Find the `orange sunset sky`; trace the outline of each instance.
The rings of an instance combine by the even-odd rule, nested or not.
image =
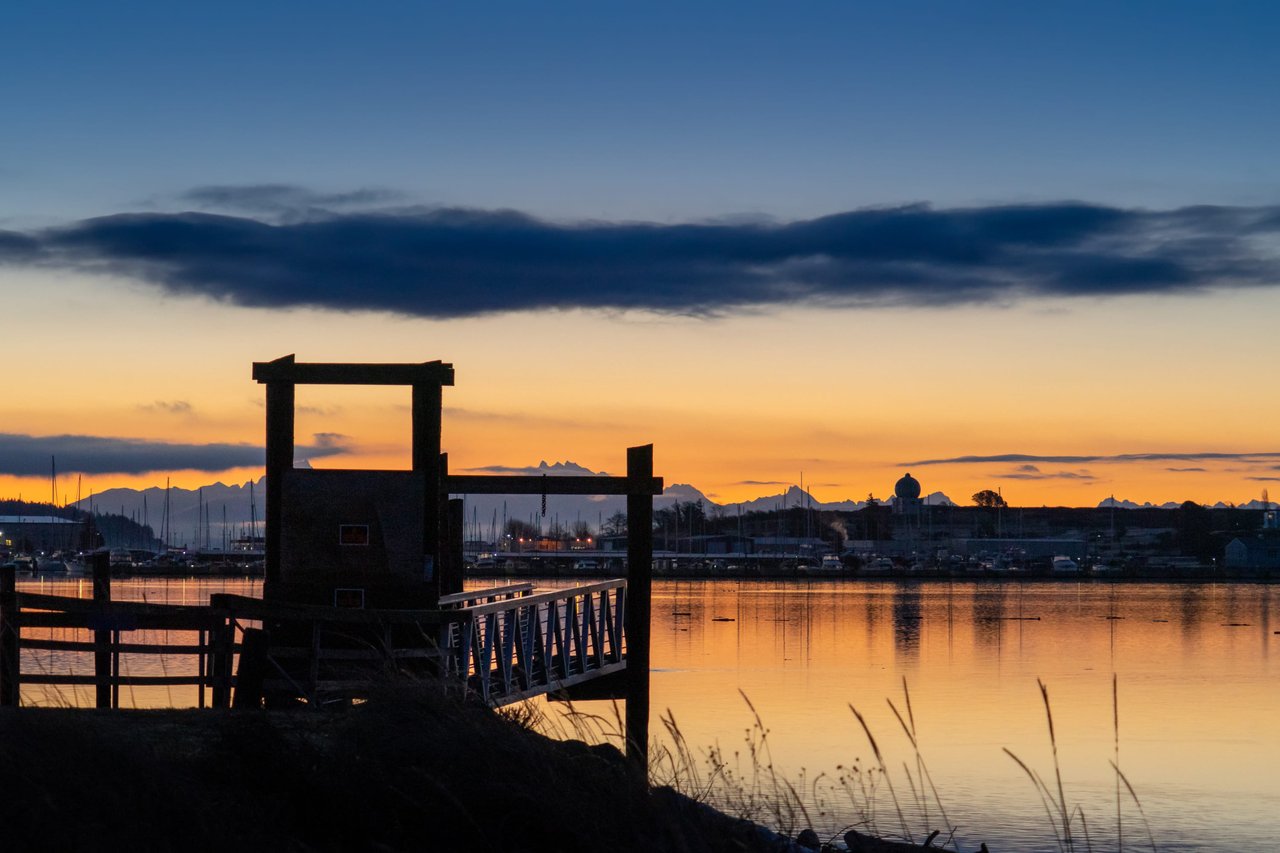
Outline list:
[[[264,430],[263,391],[250,377],[250,364],[290,353],[308,361],[452,361],[458,384],[445,390],[445,443],[453,469],[570,460],[598,471],[621,472],[627,445],[653,441],[658,471],[671,483],[692,483],[721,504],[776,493],[802,475],[817,501],[885,497],[903,470],[961,503],[980,488],[1000,488],[1012,505],[1093,505],[1110,495],[1140,501],[1244,501],[1259,495],[1277,459],[1107,460],[1125,454],[1257,453],[1269,451],[1280,404],[1266,390],[1267,368],[1280,354],[1270,328],[1280,300],[1273,292],[1101,301],[1074,299],[995,308],[820,310],[797,308],[710,319],[582,310],[437,321],[368,313],[240,308],[198,297],[157,299],[126,279],[8,269],[1,275],[12,317],[36,317],[56,306],[57,322],[11,322],[6,347],[22,368],[8,378],[2,413],[9,432],[45,436],[74,433],[187,443],[262,443]],[[339,433],[350,452],[313,461],[317,467],[408,467],[408,389],[302,387],[298,392],[297,442],[306,445],[316,433]],[[81,476],[83,494],[116,486],[241,482],[261,475],[256,467],[219,472],[183,470]],[[1103,457],[1076,463],[924,462],[1012,454]],[[50,495],[49,476],[3,477],[2,492],[40,500]],[[74,473],[62,473],[59,497],[76,497]]]

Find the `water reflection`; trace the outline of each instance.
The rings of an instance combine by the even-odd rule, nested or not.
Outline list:
[[[918,658],[920,638],[922,626],[922,596],[919,583],[898,583],[893,593],[893,617],[895,648],[900,656],[908,661]]]
[[[1119,675],[1122,767],[1141,797],[1162,850],[1270,849],[1280,829],[1280,797],[1271,781],[1280,758],[1280,728],[1273,723],[1280,706],[1280,668],[1272,664],[1272,590],[1262,585],[1218,585],[844,581],[796,583],[743,581],[657,582],[654,596],[673,595],[671,607],[655,605],[653,712],[673,710],[691,744],[735,748],[734,737],[750,722],[738,691],[746,693],[768,727],[773,758],[779,768],[816,774],[867,755],[867,743],[847,710],[851,703],[865,714],[891,765],[912,755],[884,699],[901,703],[903,679],[908,679],[924,752],[953,819],[968,829],[962,841],[1019,851],[1057,850],[1044,822],[1043,807],[1026,777],[1002,750],[1011,749],[1043,774],[1053,772],[1037,678],[1048,683],[1068,799],[1088,811],[1095,849],[1115,849],[1114,837],[1099,845],[1115,821],[1111,673]],[[1127,827],[1139,824],[1131,803],[1123,810]],[[709,621],[720,614],[739,617],[730,624]]]
[[[1004,584],[979,585],[972,593],[972,605],[974,636],[979,645],[988,649],[998,650],[1001,644],[1005,615],[1005,593]]]

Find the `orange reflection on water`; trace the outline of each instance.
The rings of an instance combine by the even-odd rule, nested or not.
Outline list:
[[[260,597],[262,581],[254,578],[134,578],[113,580],[112,600],[184,605],[206,605],[211,594],[222,593]],[[198,689],[193,686],[124,685],[119,688],[119,708],[195,708],[199,703]],[[23,649],[21,665],[24,673],[68,675],[92,675],[94,671],[94,653]],[[127,676],[162,676],[193,675],[197,673],[198,659],[195,655],[158,655],[126,653],[120,655],[120,674]],[[21,691],[21,704],[31,707],[93,707],[95,697],[93,685],[49,685],[25,684]],[[86,599],[92,598],[92,581],[86,577],[44,577],[18,581],[18,591]],[[198,632],[140,630],[121,633],[121,642],[154,645],[196,645]],[[51,629],[24,628],[23,637],[92,643],[93,632],[82,629]]]
[[[788,772],[815,775],[872,755],[848,705],[862,711],[892,767],[912,758],[911,748],[885,699],[907,714],[902,685],[906,680],[923,753],[944,800],[957,804],[972,826],[997,827],[1005,842],[1034,850],[1036,832],[1045,833],[1043,810],[1026,776],[1002,751],[1007,747],[1047,778],[1052,775],[1052,755],[1038,678],[1048,686],[1061,766],[1071,797],[1091,808],[1100,826],[1115,817],[1112,674],[1119,685],[1119,762],[1144,801],[1190,849],[1231,849],[1261,826],[1280,831],[1274,769],[1280,759],[1280,688],[1277,684],[1280,620],[1273,620],[1272,589],[1261,585],[885,582],[668,581],[654,584],[652,701],[655,716],[669,708],[690,744],[740,748],[752,718],[738,691],[747,695],[767,727],[774,762]],[[1203,803],[1213,803],[1212,834],[1198,837]],[[989,841],[997,835],[977,833],[969,838]]]

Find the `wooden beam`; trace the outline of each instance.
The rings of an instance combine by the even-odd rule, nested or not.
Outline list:
[[[444,490],[449,494],[459,494],[600,495],[623,495],[636,494],[649,496],[662,494],[663,488],[663,478],[650,475],[646,477],[566,476],[486,475],[450,475],[444,478]]]
[[[296,363],[291,355],[269,362],[253,362],[253,378],[260,383],[282,383],[316,385],[416,385],[421,384],[454,385],[454,365],[437,360],[420,363]]]

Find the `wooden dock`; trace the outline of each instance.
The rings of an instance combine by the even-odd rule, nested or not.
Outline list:
[[[434,610],[364,610],[269,602],[254,598],[218,593],[205,607],[112,601],[109,569],[102,560],[94,571],[94,598],[86,599],[18,592],[14,569],[0,569],[0,706],[19,706],[23,686],[93,687],[95,708],[119,708],[122,686],[183,686],[197,688],[197,707],[248,708],[286,704],[317,708],[358,699],[394,679],[436,678],[495,707],[547,693],[557,693],[626,669],[625,636],[627,581],[613,580],[540,592],[528,583],[445,596]],[[55,672],[28,665],[23,651],[92,653],[92,672]],[[175,673],[159,675],[132,675],[120,664],[127,655],[163,655]],[[83,631],[87,639],[53,639],[51,628]],[[141,635],[177,633],[183,641],[143,641]]]

